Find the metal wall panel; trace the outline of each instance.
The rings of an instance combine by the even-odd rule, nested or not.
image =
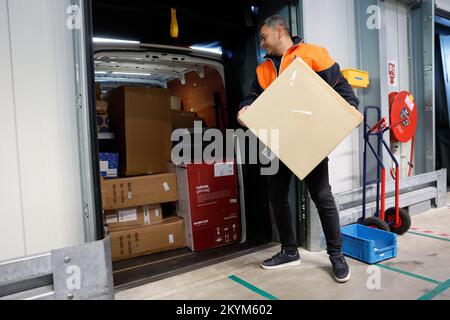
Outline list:
[[[387,62],[392,61],[396,63],[397,69],[397,81],[396,85],[389,85],[388,88],[389,92],[411,91],[410,80],[410,73],[408,43],[408,18],[407,18],[409,9],[407,5],[397,0],[387,0],[385,3],[386,34],[387,38],[386,44],[387,58]],[[410,158],[411,146],[412,140],[407,143],[399,144],[397,158],[400,164],[402,178],[407,177],[409,168],[408,163]],[[390,174],[387,179],[391,179]]]
[[[22,197],[23,229],[25,236],[25,248],[3,233],[0,234],[0,242],[11,248],[9,254],[0,257],[27,255],[82,243],[84,239],[82,220],[80,171],[75,98],[75,74],[72,30],[66,27],[68,0],[61,1],[49,0],[8,0],[6,10],[2,10],[2,15],[6,11],[9,17],[10,38],[13,76],[13,100],[2,104],[2,108],[14,108],[17,136],[16,145],[9,144],[7,152],[19,154],[16,161],[20,168],[20,178],[12,176],[10,182],[0,188],[7,188],[19,180]],[[12,223],[17,212],[1,224]],[[17,204],[14,209],[20,213]],[[2,46],[5,38],[1,36]]]
[[[435,126],[434,121],[435,117],[434,104],[434,24],[434,4],[433,0],[423,0],[421,5],[411,11],[411,43],[413,62],[411,65],[412,70],[411,85],[412,90],[415,96],[418,107],[418,122],[415,137],[415,174],[419,174],[435,171]]]
[[[13,86],[13,72],[11,66],[11,58],[10,35],[8,12],[8,4],[7,0],[0,0],[0,102],[0,176],[3,182],[0,187],[0,260],[5,260],[17,256],[24,255],[26,251],[24,233],[19,164],[19,152],[17,142],[17,134],[16,119]]]
[[[352,68],[356,68],[357,64],[356,38],[355,27],[354,4],[353,0],[303,0],[303,15],[304,35],[306,42],[326,47],[330,54],[340,65],[341,69]],[[359,135],[358,130],[354,130],[352,134],[344,141],[340,144],[330,156],[329,169],[330,167],[330,183],[335,193],[341,192],[359,187]]]

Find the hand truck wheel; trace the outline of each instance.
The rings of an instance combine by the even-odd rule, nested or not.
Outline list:
[[[395,225],[396,219],[396,212],[395,208],[389,208],[385,213],[385,220],[389,226],[391,232],[401,235],[405,233],[410,229],[411,225],[411,219],[407,210],[402,208],[399,209],[399,225]]]
[[[379,229],[385,231],[390,231],[389,225],[384,221],[378,218],[379,217],[372,216],[374,217],[369,217],[365,219],[362,223],[364,225],[372,228]]]

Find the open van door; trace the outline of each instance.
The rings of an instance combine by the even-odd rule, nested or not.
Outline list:
[[[103,239],[104,235],[101,198],[100,191],[97,187],[100,183],[100,173],[98,155],[96,114],[95,111],[95,99],[94,66],[92,58],[93,52],[92,41],[93,37],[92,26],[92,12],[91,1],[87,0],[74,0],[72,6],[67,11],[70,16],[67,22],[69,26],[72,21],[74,33],[74,44],[76,79],[76,90],[78,117],[79,140],[80,144],[81,176],[83,191],[84,228],[87,240],[92,241]]]

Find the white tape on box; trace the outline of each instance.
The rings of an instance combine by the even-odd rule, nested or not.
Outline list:
[[[164,190],[167,192],[170,190],[169,184],[166,182],[164,182],[163,185]]]
[[[146,225],[151,223],[151,221],[149,213],[149,208],[147,207],[142,208],[144,209],[144,224],[146,224]]]

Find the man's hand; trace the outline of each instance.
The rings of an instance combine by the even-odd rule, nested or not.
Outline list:
[[[238,123],[242,125],[243,126],[244,126],[246,125],[242,123],[240,119],[240,116],[244,114],[250,106],[246,106],[242,108],[239,112],[237,116],[237,119]]]

